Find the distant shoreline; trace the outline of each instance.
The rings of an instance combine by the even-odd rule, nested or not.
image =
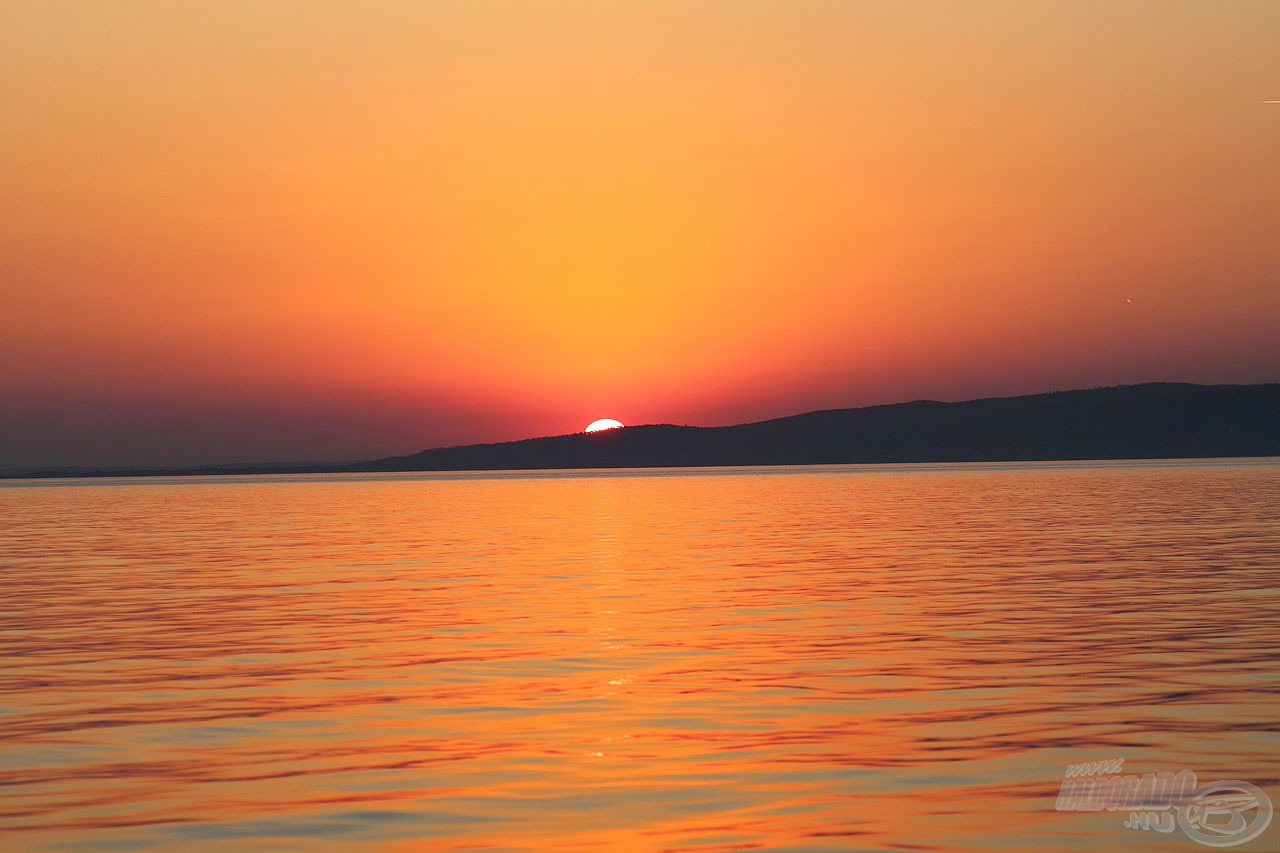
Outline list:
[[[37,469],[0,474],[6,480],[97,478],[231,476],[436,471],[507,471],[867,464],[1010,463],[1280,457],[1280,384],[1208,386],[1179,383],[1152,383],[950,403],[922,401],[858,408],[818,411],[759,422],[720,427],[695,427],[661,424],[497,443],[438,448],[410,455],[357,462],[166,467]]]
[[[194,472],[182,470],[148,469],[129,472],[109,472],[0,475],[0,485],[56,481],[89,480],[127,480],[200,479],[309,476],[336,478],[376,475],[460,475],[530,477],[563,475],[606,476],[616,474],[705,473],[710,475],[733,471],[770,473],[774,471],[841,468],[863,468],[879,470],[921,468],[933,471],[944,467],[964,471],[1027,469],[1196,467],[1201,464],[1244,465],[1252,463],[1280,465],[1280,454],[1268,456],[1108,458],[1068,459],[883,462],[869,463],[820,463],[740,465],[610,467],[572,468],[389,470],[369,471],[333,470],[220,470],[198,469]]]

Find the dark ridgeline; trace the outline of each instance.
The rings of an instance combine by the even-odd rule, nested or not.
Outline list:
[[[383,459],[348,467],[357,471],[538,469],[543,468],[650,467],[972,461],[999,461],[1256,456],[1280,455],[1280,385],[1225,386],[1155,383],[952,403],[927,401],[815,412],[755,423],[711,428],[664,425],[639,426],[601,432],[429,450],[408,456]]]
[[[350,464],[252,466],[220,468],[37,472],[28,476],[140,475],[363,472],[866,463],[1008,461],[1280,456],[1280,385],[1206,386],[1176,383],[1147,384],[948,403],[926,401],[815,412],[755,423],[709,428],[661,424],[508,442],[432,449],[411,455]]]

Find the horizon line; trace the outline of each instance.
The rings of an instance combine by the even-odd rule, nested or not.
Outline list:
[[[259,473],[322,473],[334,468],[407,458],[438,451],[498,446],[526,442],[582,436],[597,436],[655,427],[704,430],[729,429],[825,413],[874,409],[925,403],[948,405],[1154,386],[1182,386],[1201,389],[1260,387],[1280,385],[1280,380],[1254,383],[1201,383],[1177,380],[1155,380],[1151,381],[1059,389],[1045,391],[944,400],[929,398],[917,398],[886,403],[812,409],[755,420],[712,425],[679,424],[668,421],[641,423],[589,434],[583,430],[556,434],[527,436],[496,441],[442,445],[386,456],[320,460],[246,462],[221,462],[163,465],[142,463],[122,465],[52,465],[16,466],[0,469],[0,479],[37,479],[44,474],[59,478],[77,475],[89,477],[150,475],[161,476],[208,476]]]

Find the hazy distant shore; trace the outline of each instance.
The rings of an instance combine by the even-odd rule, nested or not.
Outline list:
[[[760,422],[721,427],[696,427],[661,424],[497,443],[438,448],[410,455],[358,462],[171,467],[42,469],[0,474],[4,479],[443,471],[839,464],[862,464],[1259,457],[1280,455],[1280,384],[1210,386],[1176,383],[1147,384],[949,403],[930,401],[814,412]]]

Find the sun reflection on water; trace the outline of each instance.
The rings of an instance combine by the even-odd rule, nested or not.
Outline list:
[[[1058,814],[1052,810],[1063,768],[1079,761],[1125,756],[1127,770],[1181,770],[1274,786],[1280,766],[1268,735],[1278,724],[1274,666],[1280,623],[1280,464],[1256,462],[1211,466],[934,466],[562,476],[451,475],[104,483],[0,488],[0,636],[5,648],[0,675],[0,823],[18,848],[105,844],[218,850],[229,843],[286,848],[725,849],[752,846],[816,849],[1029,850],[1064,836],[1070,848],[1164,849],[1166,840],[1123,831],[1115,815]]]

